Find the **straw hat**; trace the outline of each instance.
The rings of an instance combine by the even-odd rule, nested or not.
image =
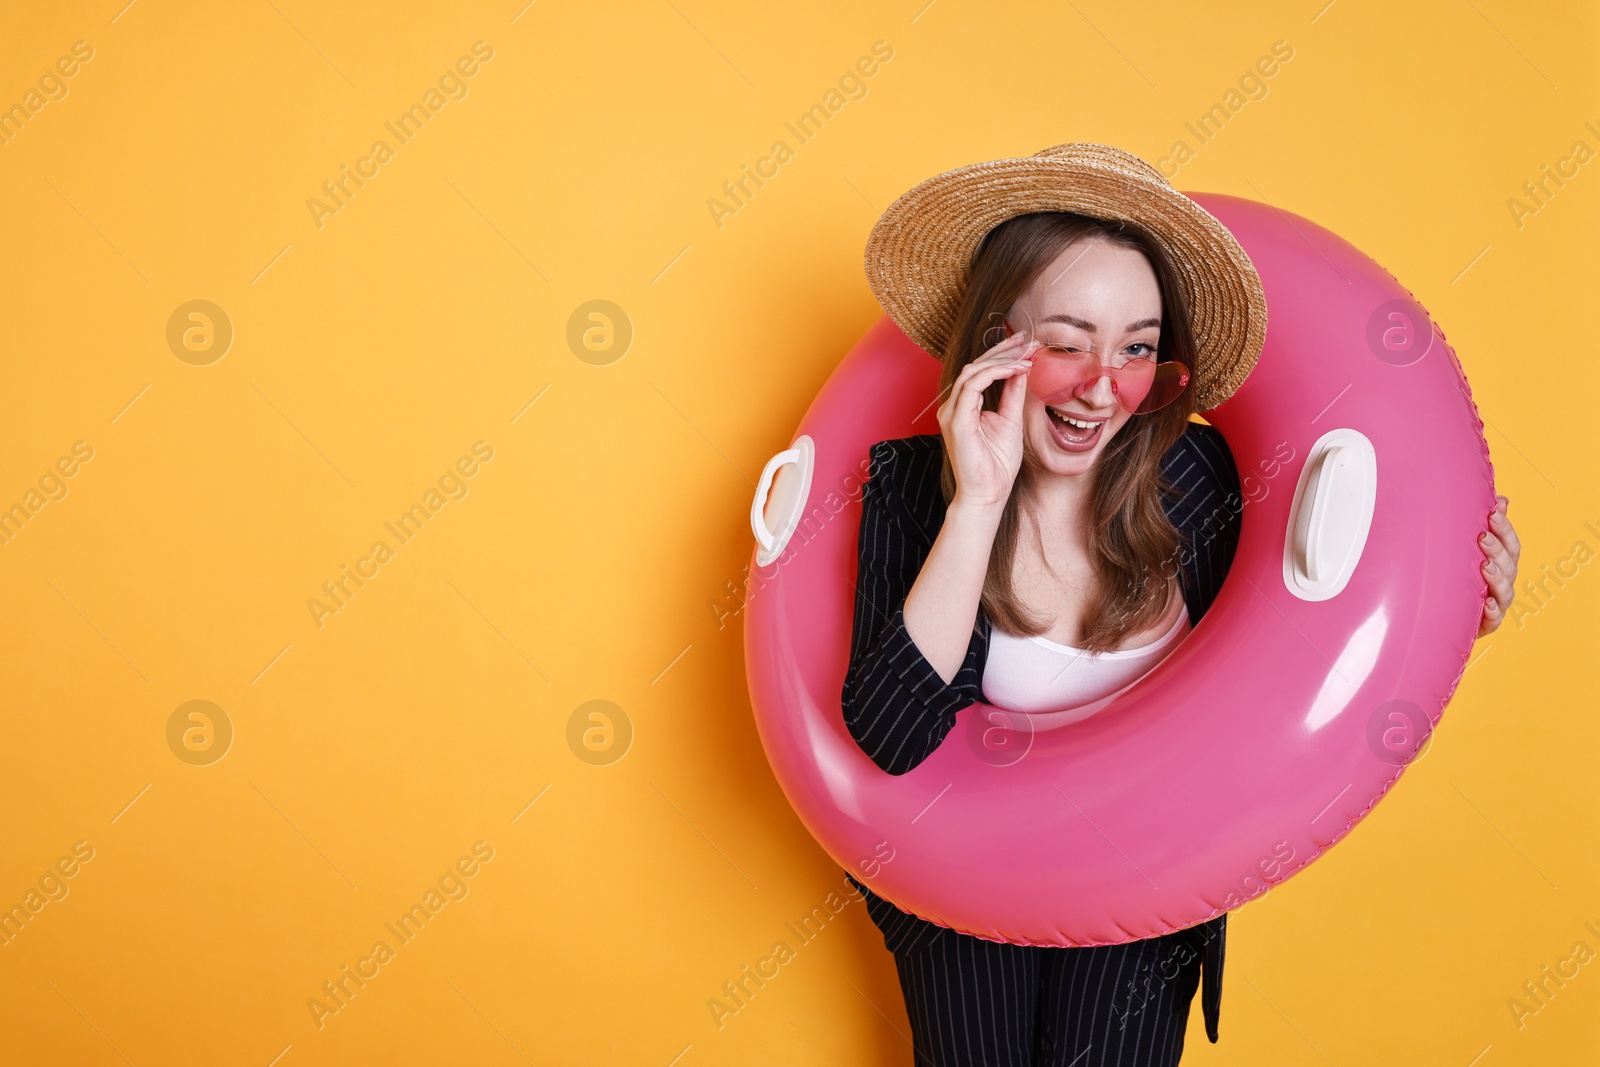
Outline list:
[[[1015,216],[1039,211],[1064,211],[1140,224],[1163,245],[1174,265],[1189,306],[1198,353],[1192,384],[1198,412],[1218,406],[1240,387],[1259,357],[1268,320],[1264,290],[1252,262],[1229,230],[1193,200],[1174,190],[1157,169],[1132,154],[1104,144],[1070,143],[1047,148],[1030,157],[1008,158],[965,166],[924,181],[898,198],[875,223],[865,250],[865,270],[874,293],[891,318],[919,347],[942,357],[970,272],[973,255],[985,235],[996,225]]]

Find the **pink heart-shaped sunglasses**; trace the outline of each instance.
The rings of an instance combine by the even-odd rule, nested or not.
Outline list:
[[[1191,378],[1190,369],[1180,361],[1172,360],[1160,362],[1147,358],[1133,358],[1119,367],[1104,363],[1094,353],[1041,342],[1042,347],[1028,376],[1028,390],[1049,406],[1060,405],[1085,393],[1102,377],[1110,376],[1117,403],[1132,414],[1150,413],[1172,402],[1181,394]],[[990,328],[984,335],[984,344],[990,348],[1016,332],[1003,318],[1001,326]],[[1001,329],[1004,336],[990,340]]]

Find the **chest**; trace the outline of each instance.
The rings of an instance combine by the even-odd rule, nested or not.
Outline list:
[[[1011,587],[1026,609],[1036,616],[1052,620],[1051,625],[1040,637],[1056,645],[1074,648],[1080,644],[1089,604],[1097,589],[1096,575],[1084,547],[1071,544],[1053,544],[1043,551],[1024,536],[1019,542],[1013,558]],[[1178,616],[1186,613],[1181,584],[1176,576],[1171,580],[1172,594],[1165,612],[1145,629],[1127,635],[1118,649],[1142,649],[1166,635],[1176,624]]]
[[[1015,635],[991,626],[981,687],[987,703],[1016,712],[1047,716],[1055,726],[1094,714],[1169,654],[1189,631],[1188,612],[1176,577],[1167,610],[1153,624],[1126,636],[1115,649],[1092,653],[1080,647],[1079,637],[1097,581],[1085,557],[1070,557],[1070,563],[1019,551],[1014,558],[1013,591],[1031,612],[1053,620],[1049,628],[1040,635]]]

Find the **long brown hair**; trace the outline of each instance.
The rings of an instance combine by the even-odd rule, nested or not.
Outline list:
[[[1083,530],[1096,572],[1079,646],[1093,653],[1114,649],[1129,636],[1152,626],[1170,610],[1170,582],[1182,537],[1167,516],[1160,495],[1171,488],[1161,479],[1160,460],[1181,437],[1193,411],[1193,386],[1153,413],[1132,416],[1096,459]],[[971,273],[944,356],[940,396],[946,395],[962,369],[986,349],[982,338],[1049,264],[1076,241],[1096,237],[1142,252],[1150,263],[1158,281],[1163,307],[1157,361],[1178,360],[1193,369],[1196,349],[1189,312],[1175,269],[1158,241],[1139,225],[1062,212],[1036,212],[1011,218],[989,231],[974,254]],[[980,603],[992,622],[1008,632],[1029,636],[1045,633],[1053,620],[1036,616],[1020,601],[1011,582],[1019,535],[1022,474],[1020,470],[996,532]],[[954,498],[957,481],[946,449],[941,482],[946,502]],[[984,409],[997,410],[1003,379],[985,390]],[[1023,465],[1031,471],[1041,468],[1025,442]]]

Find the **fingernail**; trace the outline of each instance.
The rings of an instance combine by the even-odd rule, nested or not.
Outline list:
[[[1486,600],[1486,608],[1492,612],[1499,612],[1499,606],[1495,598],[1491,597]]]
[[[1498,573],[1498,569],[1492,561],[1486,561],[1484,569],[1490,575],[1495,575]]]
[[[1487,532],[1480,535],[1480,543],[1487,545],[1491,544],[1493,539]]]
[[[1497,524],[1502,526],[1506,524],[1507,520],[1503,512],[1496,511],[1492,516],[1492,521]]]

